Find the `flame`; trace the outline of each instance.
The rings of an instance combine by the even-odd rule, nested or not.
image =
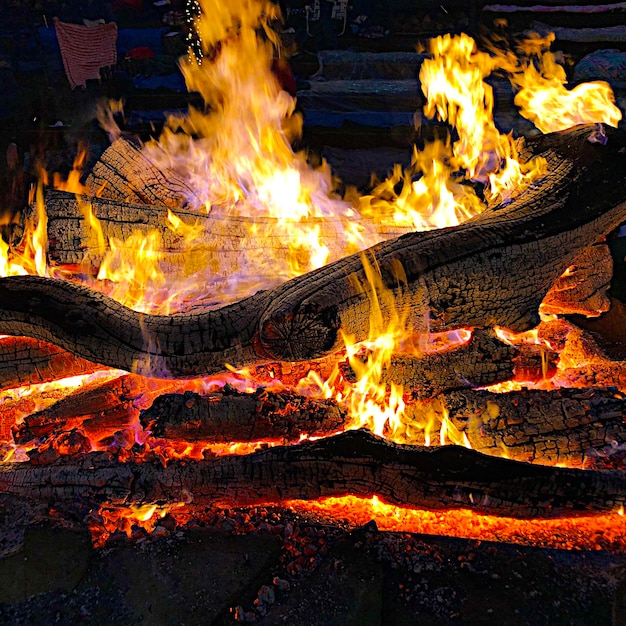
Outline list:
[[[408,318],[408,308],[404,310],[396,304],[402,302],[401,287],[407,283],[403,268],[399,264],[394,267],[398,294],[383,284],[380,269],[363,254],[361,258],[367,283],[357,285],[367,296],[370,304],[369,335],[368,340],[356,343],[351,336],[343,335],[347,362],[356,380],[352,382],[344,377],[342,365],[338,364],[325,381],[313,370],[298,386],[302,393],[318,393],[325,398],[333,398],[348,411],[347,429],[365,428],[378,435],[399,443],[417,443],[430,445],[433,433],[438,429],[441,445],[451,444],[471,447],[467,434],[459,431],[438,403],[432,403],[417,417],[407,415],[403,386],[392,382],[384,383],[384,372],[390,366],[393,355],[399,353],[416,355],[449,349],[467,341],[471,336],[470,331],[462,330],[434,335],[428,333],[414,334]]]
[[[299,383],[300,391],[306,393],[317,392],[325,398],[333,398],[348,409],[349,417],[348,429],[364,427],[379,435],[392,436],[393,431],[399,427],[404,409],[403,387],[392,383],[388,386],[381,383],[383,372],[390,362],[392,356],[404,339],[411,335],[406,328],[406,316],[398,311],[393,293],[383,285],[380,271],[363,253],[362,262],[367,282],[356,286],[368,295],[370,306],[370,327],[368,341],[356,343],[351,336],[343,335],[347,360],[356,378],[356,382],[351,383],[346,380],[337,364],[327,380],[322,380],[316,372],[310,372],[307,378]],[[400,284],[402,280],[402,268],[398,268],[397,277]]]
[[[47,250],[47,217],[44,199],[43,184],[40,180],[34,190],[34,215],[26,217],[24,226],[25,230],[22,240],[23,244],[20,251],[10,250],[9,245],[0,236],[0,277],[7,276],[30,275],[48,276],[48,271],[46,258]]]
[[[134,528],[141,528],[147,533],[153,533],[161,520],[169,514],[185,505],[184,501],[165,505],[150,504],[119,506],[106,504],[100,507],[89,515],[87,519],[92,535],[94,547],[98,548],[103,547],[112,534],[116,532],[124,533],[128,538],[132,537]]]
[[[605,123],[616,128],[623,115],[615,103],[615,99],[611,87],[605,81],[594,81],[582,83],[569,90],[565,87],[567,80],[566,72],[548,49],[555,36],[551,33],[545,37],[534,36],[520,43],[520,50],[528,56],[519,59],[514,68],[509,67],[509,77],[513,85],[519,89],[515,95],[514,104],[520,108],[520,114],[531,121],[543,133],[558,131],[582,124]]]

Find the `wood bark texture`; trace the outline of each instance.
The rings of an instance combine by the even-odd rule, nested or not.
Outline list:
[[[394,304],[407,314],[416,331],[425,325],[432,331],[499,325],[521,332],[538,324],[538,306],[549,289],[580,253],[626,219],[626,161],[624,132],[609,130],[606,146],[588,142],[589,126],[540,137],[533,149],[547,160],[550,173],[505,206],[492,207],[470,221],[453,228],[409,234],[373,247],[366,254],[380,270],[384,286],[392,292]],[[0,333],[26,335],[55,343],[82,358],[151,376],[187,377],[220,371],[227,362],[237,367],[274,360],[287,361],[310,360],[338,350],[343,346],[341,331],[361,341],[368,337],[371,301],[361,255],[356,254],[225,307],[193,315],[159,316],[137,313],[83,287],[36,277],[12,277],[0,280]],[[389,313],[383,301],[383,317]]]
[[[58,346],[40,340],[24,337],[1,337],[0,342],[0,390],[8,389],[25,385],[44,383],[71,376],[91,373],[102,368],[98,364],[74,356]]]
[[[168,394],[157,397],[150,407],[141,413],[140,420],[143,427],[151,432],[154,437],[162,437],[170,440],[224,442],[279,440],[286,443],[299,441],[302,435],[315,436],[325,436],[342,430],[346,422],[347,414],[346,409],[329,400],[308,399],[294,393],[285,391],[276,393],[261,389],[251,394],[241,393],[228,386],[221,391],[205,395],[189,392],[178,394]]]
[[[140,143],[132,138],[121,136],[107,148],[93,167],[85,182],[92,195],[125,203],[137,203],[151,205],[162,205],[172,207],[180,207],[185,203],[185,199],[192,196],[193,192],[184,179],[171,169],[156,165],[148,156]]]
[[[78,427],[91,439],[95,442],[119,429],[125,428],[139,417],[140,411],[148,407],[156,397],[173,391],[182,386],[175,381],[155,380],[128,373],[112,380],[94,382],[74,393],[67,395],[52,405],[43,409],[32,413],[16,423],[12,430],[14,441],[20,444],[43,438],[53,433]]]
[[[196,462],[171,462],[165,467],[159,463],[118,463],[103,453],[90,453],[73,460],[38,466],[27,463],[12,464],[0,463],[0,491],[52,503],[82,500],[114,503],[177,502],[212,503],[233,506],[245,506],[296,499],[307,499],[354,494],[363,496],[378,495],[383,501],[393,504],[432,509],[468,508],[483,513],[539,518],[587,515],[615,510],[626,501],[626,473],[615,471],[589,471],[532,465],[484,455],[458,446],[427,448],[394,445],[363,431],[351,431],[334,437],[293,446],[280,446],[263,450],[250,455],[219,457]]]
[[[626,396],[614,388],[592,388],[581,389],[529,390],[513,391],[503,394],[479,390],[459,390],[441,394],[431,405],[412,407],[411,416],[419,422],[421,412],[431,408],[440,416],[446,412],[456,431],[465,434],[472,448],[486,454],[501,455],[520,461],[550,464],[564,463],[581,466],[588,460],[618,452],[626,443]],[[431,434],[431,441],[438,441],[440,422],[435,425]]]

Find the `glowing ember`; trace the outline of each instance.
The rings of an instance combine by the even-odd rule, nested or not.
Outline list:
[[[515,544],[567,549],[604,549],[621,551],[625,548],[626,526],[622,509],[606,515],[563,519],[539,520],[526,520],[482,515],[466,510],[436,511],[425,511],[398,507],[386,504],[377,497],[366,498],[346,496],[341,498],[327,498],[311,502],[293,501],[287,503],[300,511],[308,511],[346,521],[356,528],[374,519],[381,530],[411,532],[436,535],[442,535],[489,541],[508,542]]]
[[[543,133],[589,122],[615,125],[622,118],[607,84],[587,83],[567,92],[564,71],[547,50],[547,40],[530,40],[520,60],[499,51],[481,52],[467,35],[437,37],[430,44],[430,57],[421,64],[420,80],[426,99],[424,114],[450,126],[449,136],[414,149],[412,163],[405,171],[399,166],[368,195],[351,202],[336,195],[328,165],[315,169],[291,145],[302,129],[293,98],[282,90],[270,68],[281,50],[271,24],[280,17],[274,2],[201,0],[196,25],[201,49],[180,62],[189,90],[200,92],[206,107],[169,119],[160,138],[143,147],[152,162],[188,181],[190,191],[178,208],[199,216],[208,215],[227,232],[235,221],[244,229],[229,240],[234,256],[220,254],[228,246],[216,243],[210,230],[198,221],[183,220],[172,207],[162,230],[136,231],[127,238],[106,240],[92,206],[83,195],[77,199],[99,259],[84,258],[82,271],[93,278],[76,277],[136,310],[165,314],[180,310],[186,302],[212,291],[216,300],[239,299],[262,287],[266,289],[385,239],[413,230],[454,226],[481,212],[488,203],[506,202],[547,172],[543,159],[519,160],[520,143],[498,131],[493,120],[494,94],[486,79],[494,70],[505,71],[516,89],[515,104]],[[433,402],[419,423],[405,416],[406,400],[401,385],[381,382],[394,354],[445,350],[470,340],[469,329],[434,338],[424,328],[412,329],[396,295],[384,290],[378,270],[363,258],[368,283],[359,287],[368,295],[371,313],[369,341],[359,343],[345,336],[346,360],[355,378],[349,381],[339,365],[327,379],[312,373],[297,386],[300,392],[334,399],[349,410],[347,429],[365,427],[396,442],[470,446],[467,434],[458,430],[443,407]],[[349,497],[294,504],[300,510],[347,518],[355,527],[375,518],[380,528],[563,547],[603,546],[622,547],[625,528],[622,508],[609,516],[538,522],[486,517],[463,511],[435,513],[391,507],[374,498],[367,500]],[[199,459],[214,455],[246,454],[278,442],[172,442],[154,437],[133,422],[93,443],[78,428],[46,443],[57,455],[90,449],[105,450],[121,461]],[[47,226],[42,183],[35,194],[36,219],[28,223],[20,259],[0,239],[0,275],[59,275],[60,269],[46,267]],[[170,505],[131,507],[102,506],[93,518],[103,537],[118,531],[130,536],[134,525],[152,533],[164,516],[176,516],[183,502]],[[167,257],[165,239],[171,235],[183,251],[206,246],[206,267],[189,269],[183,259],[175,264]],[[54,177],[52,186],[84,195],[80,179],[82,154],[66,182]],[[530,342],[554,349],[536,333],[522,338],[501,330],[500,338],[515,345]],[[44,387],[34,386],[2,393],[0,404],[31,394],[45,396]],[[241,371],[232,379],[248,391],[257,385]],[[55,382],[65,394],[90,379]],[[576,365],[573,350],[561,357],[560,367]],[[406,281],[401,267],[395,268],[398,292]],[[22,461],[26,451],[12,448],[7,457]],[[485,203],[473,189],[482,184]]]
[[[145,505],[133,505],[126,507],[110,505],[105,505],[99,508],[97,512],[90,514],[88,522],[96,548],[103,547],[111,535],[117,532],[124,533],[128,538],[132,538],[133,527],[138,527],[149,533],[153,533],[161,520],[177,508],[184,507],[184,502],[164,505],[149,504]]]

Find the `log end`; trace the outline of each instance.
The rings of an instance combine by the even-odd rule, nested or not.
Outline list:
[[[262,318],[255,343],[255,348],[259,355],[265,358],[286,361],[297,361],[314,359],[323,356],[340,348],[339,330],[341,326],[341,319],[336,306],[324,306],[314,302],[306,302],[295,308],[284,310],[272,311],[271,315]]]

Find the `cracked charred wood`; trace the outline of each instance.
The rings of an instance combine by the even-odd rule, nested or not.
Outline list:
[[[606,244],[602,243],[587,248],[575,259],[573,263],[553,285],[542,302],[541,307],[542,311],[548,314],[567,315],[580,315],[595,317],[609,310],[610,300],[606,292],[610,286],[613,274],[613,262],[609,248]]]
[[[623,448],[626,441],[626,396],[614,388],[588,388],[584,389],[530,390],[526,389],[502,394],[478,390],[459,390],[442,394],[429,406],[413,407],[412,417],[419,421],[421,410],[425,413],[430,409],[438,416],[447,414],[457,433],[465,434],[472,448],[486,454],[503,455],[516,460],[549,464],[564,463],[580,465],[595,458],[612,454]],[[440,422],[432,429],[431,440],[438,441]]]
[[[260,312],[267,307],[272,292],[262,292],[219,310],[184,316],[162,316],[139,313],[120,304],[111,298],[83,286],[63,281],[30,276],[0,278],[0,332],[17,335],[27,335],[59,345],[71,353],[94,362],[147,376],[167,378],[183,378],[224,371],[226,362],[236,367],[267,361],[259,355],[253,344]]]
[[[602,334],[583,329],[567,320],[561,319],[541,324],[538,328],[538,338],[549,342],[559,353],[559,367],[552,380],[555,386],[575,388],[613,386],[626,393],[626,354],[623,343],[614,343],[614,336],[610,333],[608,338]],[[621,326],[622,314],[617,314],[616,323]],[[598,328],[597,324],[590,324],[591,327]],[[577,319],[578,324],[584,320]],[[583,323],[592,322],[585,319]],[[617,329],[611,329],[620,333]]]
[[[625,133],[609,129],[607,145],[588,142],[589,126],[538,138],[533,151],[547,160],[549,173],[505,206],[494,206],[460,226],[427,232],[413,233],[371,247],[365,255],[373,260],[393,298],[381,301],[383,319],[392,304],[405,313],[416,331],[499,325],[520,332],[538,324],[538,308],[547,291],[583,251],[626,219],[626,172]],[[226,362],[236,367],[275,360],[294,361],[314,359],[341,349],[345,333],[360,341],[368,338],[372,293],[368,289],[362,255],[356,254],[220,309],[190,315],[158,316],[134,312],[81,286],[37,277],[12,277],[0,279],[0,332],[50,341],[85,359],[151,376],[187,377],[221,371]]]
[[[165,467],[160,463],[117,462],[104,453],[90,453],[73,460],[35,467],[30,463],[0,463],[0,491],[52,503],[81,500],[112,503],[187,502],[245,506],[296,499],[313,499],[351,494],[363,496],[376,495],[390,504],[432,509],[468,508],[478,512],[518,517],[546,518],[595,514],[615,510],[626,501],[626,473],[618,471],[581,470],[533,465],[485,455],[457,446],[426,448],[391,444],[365,431],[350,431],[333,437],[294,446],[276,446],[249,455],[217,457],[200,461],[171,461]]]
[[[185,203],[185,199],[193,196],[193,191],[184,179],[173,170],[154,163],[138,141],[122,135],[106,149],[95,164],[86,180],[85,185],[93,195],[125,203],[131,202],[149,205],[161,205],[178,208]]]
[[[205,395],[189,392],[181,394],[167,394],[156,398],[150,408],[141,412],[140,421],[143,427],[151,432],[153,436],[171,440],[194,441],[209,441],[216,443],[244,441],[277,440],[296,443],[302,435],[325,436],[343,429],[348,411],[331,400],[309,399],[291,392],[276,393],[261,389],[251,394],[238,392],[227,385],[222,391]]]
[[[468,342],[435,352],[414,355],[406,354],[395,354],[391,357],[389,365],[382,370],[381,383],[401,385],[413,398],[420,399],[430,398],[446,390],[484,386],[513,379],[515,374],[515,366],[519,353],[517,349],[501,341],[491,331],[475,330]],[[348,362],[341,366],[345,376],[351,382],[356,381],[356,375]],[[361,359],[366,360],[366,353]]]
[[[241,268],[243,259],[248,263],[256,259],[260,267],[267,258],[267,250],[288,252],[284,234],[276,228],[277,220],[266,217],[254,217],[255,240],[251,239],[250,229],[251,223],[248,217],[201,213],[187,208],[176,208],[172,217],[168,206],[161,204],[150,205],[74,194],[50,189],[46,195],[48,246],[48,258],[51,266],[80,266],[96,273],[112,239],[125,241],[135,233],[159,233],[158,243],[153,243],[153,250],[159,254],[159,266],[165,274],[185,277],[208,268],[215,277],[228,277]],[[309,222],[319,228],[320,237],[328,247],[332,258],[338,258],[346,253],[346,244],[343,231],[333,219],[313,219]],[[379,228],[378,239],[394,237],[408,230],[405,228]],[[85,218],[87,206],[98,220],[102,235],[98,236]]]
[[[37,384],[72,376],[91,373],[103,367],[90,361],[76,357],[56,345],[40,340],[24,337],[9,337],[0,337],[0,390],[8,389],[29,384]]]
[[[174,381],[154,380],[131,374],[127,374],[111,380],[95,381],[75,392],[65,396],[50,406],[27,415],[12,427],[13,440],[20,445],[36,439],[41,439],[55,432],[79,427],[87,437],[95,441],[127,426],[137,419],[141,410],[147,407],[158,396],[175,390],[182,385]]]

